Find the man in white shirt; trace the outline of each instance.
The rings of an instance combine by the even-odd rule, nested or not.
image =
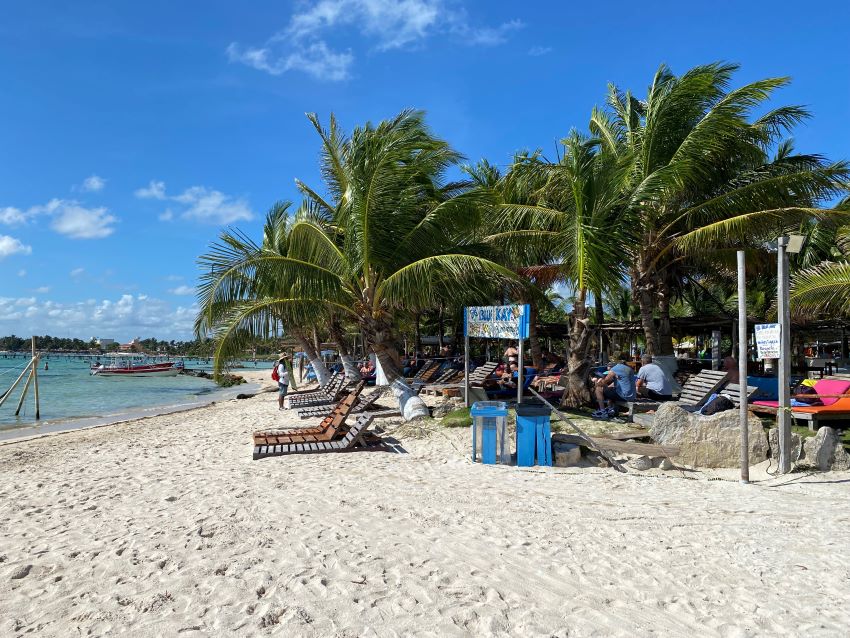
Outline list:
[[[637,374],[636,386],[638,394],[642,394],[653,400],[660,401],[667,401],[672,400],[672,386],[663,369],[658,365],[652,362],[652,355],[644,354],[641,358],[642,365]]]
[[[277,363],[278,383],[279,391],[278,396],[279,410],[284,410],[284,399],[287,393],[289,381],[289,376],[288,369],[286,365],[286,360],[282,356]]]

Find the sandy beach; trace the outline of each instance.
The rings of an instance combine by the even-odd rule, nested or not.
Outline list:
[[[397,435],[406,453],[370,451],[251,460],[253,430],[301,422],[277,410],[275,394],[267,393],[186,412],[0,445],[0,636],[132,635],[440,636],[463,635],[564,636],[842,636],[850,625],[850,571],[845,556],[850,518],[850,473],[766,477],[747,487],[736,482],[733,473],[618,473],[605,468],[522,468],[473,465],[468,459],[468,431],[431,428],[414,436]]]

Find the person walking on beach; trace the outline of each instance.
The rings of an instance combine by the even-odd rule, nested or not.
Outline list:
[[[289,381],[289,374],[285,357],[281,357],[277,362],[278,390],[278,398],[279,410],[284,410],[284,400],[287,393]]]

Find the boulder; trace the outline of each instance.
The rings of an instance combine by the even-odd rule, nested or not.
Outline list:
[[[435,418],[442,418],[447,414],[460,408],[464,407],[464,403],[462,399],[452,397],[450,398],[444,398],[441,402],[436,404],[431,410],[431,416]]]
[[[581,449],[579,445],[559,442],[553,442],[553,465],[559,467],[569,467],[578,465],[581,460]]]
[[[779,434],[779,430],[777,426],[769,430],[768,437],[770,452],[770,456],[778,462],[780,457]],[[791,462],[794,463],[800,459],[802,452],[802,442],[801,438],[798,434],[791,432]]]
[[[660,445],[678,449],[680,453],[673,458],[677,463],[706,468],[739,467],[741,443],[738,410],[729,410],[709,416],[703,416],[689,413],[674,403],[668,402],[660,405],[656,413],[650,433],[654,441]],[[750,465],[765,461],[769,449],[767,438],[759,418],[748,412],[749,451]]]
[[[844,449],[843,445],[833,428],[827,427],[820,427],[817,432],[816,436],[805,439],[802,454],[797,465],[802,468],[822,471],[846,469],[850,468],[850,457]]]
[[[647,456],[643,455],[641,456],[633,457],[627,462],[627,466],[632,469],[639,471],[644,471],[652,468],[653,464],[652,459]]]
[[[667,457],[661,457],[657,459],[657,465],[658,469],[667,471],[672,470],[676,467],[674,465]]]

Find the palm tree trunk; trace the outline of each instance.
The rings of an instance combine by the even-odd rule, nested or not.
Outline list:
[[[561,377],[565,384],[565,388],[561,402],[564,407],[577,408],[590,401],[590,394],[587,384],[587,376],[589,368],[589,362],[587,352],[590,333],[588,326],[589,320],[587,316],[586,299],[586,290],[579,290],[576,296],[573,315],[573,323],[570,334],[570,350],[567,362],[567,373]]]
[[[438,346],[441,350],[444,345],[444,337],[443,339],[444,327],[443,310],[441,306],[438,312],[437,322],[438,330]]]
[[[391,327],[385,321],[368,317],[363,320],[363,330],[369,344],[377,358],[393,394],[398,401],[402,417],[406,420],[429,416],[429,410],[423,401],[405,381],[401,373],[399,357]]]
[[[671,356],[675,354],[673,344],[670,317],[670,299],[669,288],[666,284],[661,286],[659,293],[659,301],[658,349],[654,354],[665,356]]]
[[[350,383],[355,383],[361,380],[361,375],[359,370],[354,361],[345,336],[340,325],[334,321],[331,321],[329,326],[330,334],[337,346],[347,382]]]
[[[328,380],[330,375],[328,370],[316,349],[307,336],[300,332],[293,333],[302,350],[306,355],[312,365],[319,384],[324,385]]]
[[[605,353],[607,353],[608,343],[608,337],[602,328],[602,324],[604,323],[604,308],[601,291],[595,291],[594,294],[595,321],[599,331],[599,359],[600,363],[604,363],[606,359]]]
[[[421,337],[421,328],[420,324],[421,320],[421,313],[417,312],[415,315],[415,324],[414,347],[414,352],[417,356],[422,350]]]

